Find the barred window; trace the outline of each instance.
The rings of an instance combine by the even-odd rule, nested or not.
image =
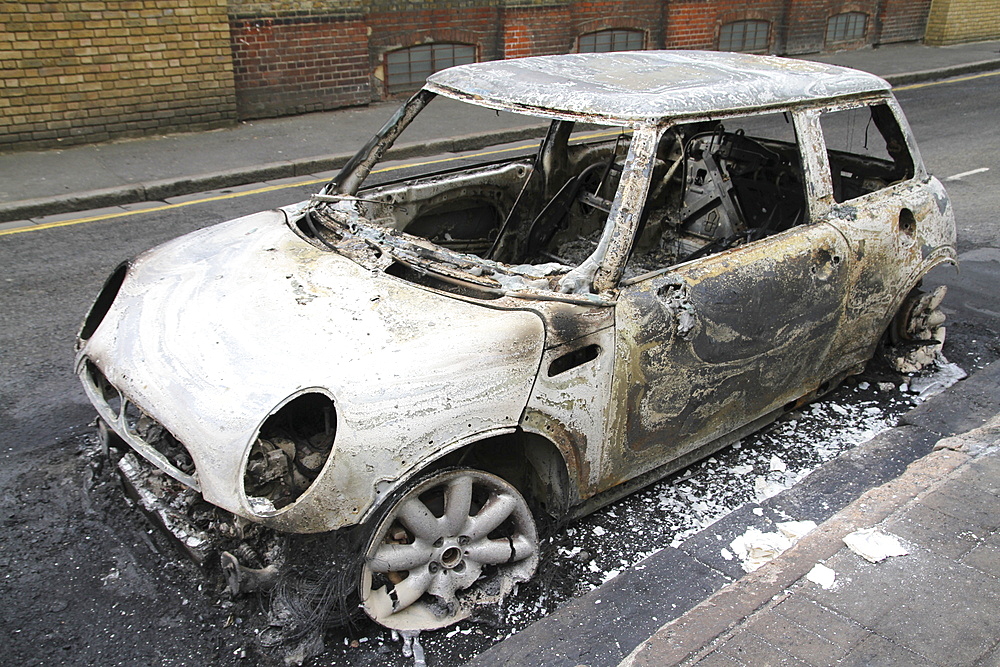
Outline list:
[[[724,24],[721,28],[719,38],[719,50],[724,51],[751,52],[768,50],[770,22],[760,20],[743,20]]]
[[[829,20],[826,35],[826,43],[857,41],[863,39],[866,31],[867,15],[859,12],[849,12],[832,16]]]
[[[580,35],[578,43],[578,52],[583,53],[641,50],[645,47],[645,35],[644,31],[625,29],[609,29]]]
[[[453,43],[429,43],[398,49],[385,54],[386,72],[386,87],[389,94],[412,91],[422,86],[428,76],[437,71],[456,65],[472,63],[476,62],[476,46]]]

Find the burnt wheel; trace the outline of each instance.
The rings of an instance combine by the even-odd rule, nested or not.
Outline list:
[[[946,318],[940,307],[947,290],[946,286],[941,285],[930,292],[925,292],[917,288],[911,291],[904,301],[889,327],[888,338],[887,361],[897,371],[903,373],[916,372],[935,361],[942,349],[946,333],[944,323]]]
[[[385,627],[401,630],[432,629],[444,627],[468,617],[476,605],[500,602],[518,582],[530,580],[538,563],[538,541],[534,520],[525,500],[513,486],[498,476],[477,470],[442,470],[415,482],[388,507],[374,529],[366,551],[360,583],[361,606],[372,619]]]

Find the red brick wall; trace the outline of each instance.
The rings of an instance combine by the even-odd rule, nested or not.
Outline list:
[[[665,4],[664,44],[668,48],[716,49],[718,45],[719,28],[726,23],[739,20],[765,20],[771,22],[770,53],[795,54],[818,52],[831,49],[857,48],[874,44],[921,39],[931,0],[762,0],[754,2],[727,0],[674,0]],[[827,24],[830,16],[847,12],[861,12],[868,16],[865,37],[854,43],[825,44]]]
[[[715,48],[718,23],[714,6],[702,1],[681,1],[668,3],[665,10],[664,44],[667,49],[711,49]]]
[[[881,31],[879,43],[888,43],[906,41],[915,41],[923,39],[928,22],[928,17],[931,5],[931,0],[885,0],[881,17]]]
[[[498,12],[493,3],[469,2],[460,4],[473,5],[465,8],[430,2],[426,3],[417,2],[405,10],[393,5],[368,13],[365,18],[367,25],[372,27],[368,42],[369,58],[369,67],[374,83],[373,93],[377,99],[384,94],[384,53],[400,48],[431,42],[450,42],[477,46],[477,58],[481,61],[498,59],[504,57],[498,46]]]
[[[640,30],[646,33],[646,48],[662,48],[663,3],[652,0],[633,0],[626,2],[592,1],[504,7],[501,13],[503,40],[503,57],[512,58],[573,52],[577,47],[577,39],[580,35],[601,30],[619,28]]]
[[[570,51],[573,33],[569,24],[570,18],[569,6],[564,5],[543,7],[512,7],[504,9],[502,22],[503,40],[503,57],[508,58],[565,53]]]
[[[836,48],[853,48],[886,41],[918,39],[932,0],[376,0],[229,0],[238,107],[242,118],[342,107],[385,98],[384,57],[391,50],[431,42],[454,42],[476,46],[478,60],[574,52],[581,34],[615,28],[643,30],[647,48],[717,49],[721,25],[733,21],[750,19],[770,22],[769,52],[794,54],[823,51],[827,22],[831,15],[856,10],[869,15],[866,37],[854,44],[837,44]]]
[[[784,53],[793,54],[859,48],[870,45],[904,41],[922,40],[931,0],[794,0],[789,13],[789,38]],[[855,42],[843,42],[830,44],[825,42],[827,23],[831,16],[848,12],[858,12],[868,15],[865,37]]]
[[[760,0],[751,4],[743,0],[716,0],[710,3],[703,0],[684,0],[667,3],[665,20],[665,47],[675,49],[717,49],[719,33],[722,24],[740,20],[764,20],[770,23],[770,47],[768,51],[774,53],[781,51],[782,42],[783,10],[786,0]]]
[[[237,108],[241,118],[253,118],[321,110],[367,103],[372,97],[369,73],[367,24],[359,17],[302,17],[294,16],[256,19],[235,19],[230,21]]]

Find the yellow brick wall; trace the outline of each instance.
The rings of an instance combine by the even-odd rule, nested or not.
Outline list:
[[[235,118],[235,98],[226,0],[106,0],[41,2],[0,0],[0,151],[96,141],[122,136],[138,136],[163,130],[200,129],[231,123]]]
[[[1000,0],[933,0],[926,29],[925,43],[936,46],[951,44],[1000,39]]]

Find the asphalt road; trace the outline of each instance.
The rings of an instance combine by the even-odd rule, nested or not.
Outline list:
[[[252,212],[305,199],[317,187],[280,189],[260,194],[238,194],[260,188],[249,186],[232,190],[233,196],[166,210],[0,237],[0,266],[4,266],[0,310],[0,453],[31,449],[62,441],[83,429],[94,416],[72,372],[72,345],[78,325],[107,275],[119,263],[148,248],[189,231]],[[995,76],[979,76],[901,88],[897,94],[917,137],[926,164],[948,187],[958,218],[959,248],[963,261],[960,277],[953,269],[939,269],[928,281],[949,283],[952,294],[947,303],[954,331],[996,330],[1000,299],[995,286],[1000,260],[1000,136],[995,129],[995,113],[1000,104],[1000,87]],[[186,196],[168,203],[206,200],[207,194]]]

